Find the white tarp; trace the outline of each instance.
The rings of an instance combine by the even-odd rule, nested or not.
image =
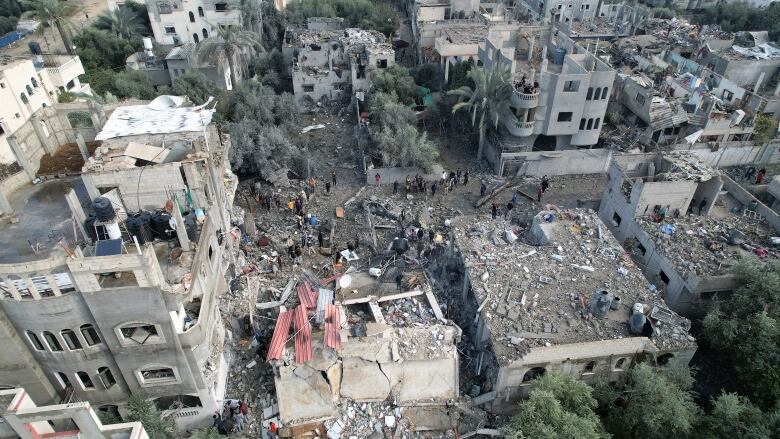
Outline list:
[[[94,140],[104,140],[128,136],[203,131],[210,122],[215,110],[198,107],[177,107],[180,97],[162,96],[147,105],[138,105],[118,107],[111,115],[109,119]]]

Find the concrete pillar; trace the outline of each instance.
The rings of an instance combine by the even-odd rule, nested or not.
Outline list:
[[[55,280],[52,274],[51,273],[47,273],[43,275],[45,277],[47,282],[52,290],[54,296],[61,296],[61,291],[57,285]]]
[[[175,202],[173,210],[172,215],[175,220],[176,224],[176,230],[177,236],[179,240],[180,245],[183,251],[187,251],[191,250],[190,242],[188,238],[186,229],[185,224],[183,220],[178,202]]]
[[[535,42],[535,35],[532,35],[529,40],[529,45],[527,61],[532,61]]]
[[[6,285],[10,293],[16,301],[21,301],[22,299],[21,295],[18,291],[13,282],[13,280],[7,277],[5,278],[1,278],[0,276],[0,280],[2,280]]]
[[[32,124],[37,137],[43,148],[47,153],[53,156],[56,152],[56,146],[52,146],[49,142],[47,137],[43,129],[42,124],[44,123],[39,117],[33,117],[30,122]]]
[[[761,73],[755,84],[754,89],[755,92],[758,93],[760,89],[760,87],[765,77],[765,72],[761,72]]]
[[[34,169],[32,165],[28,160],[24,153],[15,136],[8,136],[7,141],[19,164],[27,175],[30,180],[35,180],[36,176],[37,169]]]
[[[39,291],[38,291],[33,282],[29,276],[24,276],[22,279],[26,284],[29,292],[35,300],[40,300],[41,298]]]
[[[79,133],[76,137],[76,143],[77,143],[82,156],[85,162],[87,162],[89,158],[90,155],[85,141],[82,135]]]
[[[102,106],[98,103],[91,101],[87,101],[90,108],[90,117],[93,124],[94,130],[95,128],[95,133],[99,132],[102,126],[100,120],[100,114],[102,111]]]
[[[449,57],[446,57],[445,60],[445,83],[449,82],[448,81],[448,75],[450,62],[449,61]]]
[[[100,196],[100,192],[94,184],[90,174],[82,174],[82,180],[85,186],[87,192],[91,200],[95,200],[94,199]]]
[[[82,207],[74,190],[70,189],[66,194],[65,197],[74,219],[84,239],[88,241],[88,236],[86,232],[85,223],[86,219],[86,215]]]
[[[10,214],[14,213],[14,211],[7,198],[5,194],[1,190],[0,192],[0,214]]]

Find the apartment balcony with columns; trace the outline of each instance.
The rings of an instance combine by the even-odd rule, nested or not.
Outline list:
[[[536,108],[539,104],[539,99],[540,91],[539,87],[535,87],[532,85],[525,85],[521,83],[516,83],[511,99],[512,105],[518,108]]]

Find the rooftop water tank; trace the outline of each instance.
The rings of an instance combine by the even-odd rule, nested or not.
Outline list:
[[[102,197],[98,197],[93,200],[92,205],[94,211],[96,216],[99,221],[107,222],[113,220],[115,217],[115,212],[113,206],[111,202],[108,198]]]
[[[559,47],[554,51],[553,59],[553,63],[557,65],[561,65],[563,64],[566,53],[566,49]]]
[[[600,290],[595,293],[590,303],[589,309],[590,309],[592,315],[597,318],[605,318],[609,310],[614,297],[613,294],[605,290]]]

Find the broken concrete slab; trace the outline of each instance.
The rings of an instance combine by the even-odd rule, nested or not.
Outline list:
[[[344,358],[343,363],[343,377],[341,387],[341,396],[352,399],[356,401],[380,401],[386,399],[390,393],[390,382],[388,378],[382,370],[378,363],[374,362],[370,362],[359,358]]]
[[[414,427],[415,431],[447,431],[453,429],[456,425],[457,421],[457,417],[449,413],[445,407],[407,407],[403,413],[405,418],[407,418]]]
[[[280,375],[275,379],[281,422],[287,425],[309,420],[320,420],[335,417],[338,413],[336,407],[332,401],[331,388],[321,372],[304,364],[294,367],[284,367],[279,369]]]

